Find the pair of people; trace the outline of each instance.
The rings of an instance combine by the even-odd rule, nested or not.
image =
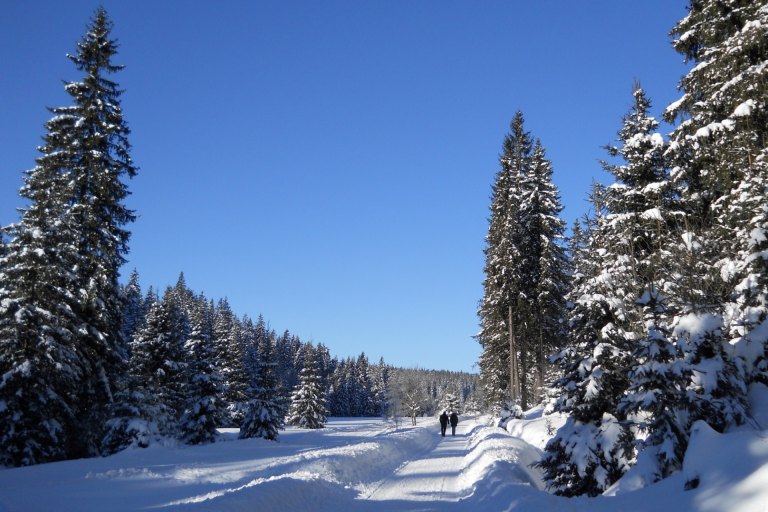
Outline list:
[[[449,417],[447,411],[443,411],[439,418],[440,423],[441,427],[441,433],[442,437],[445,437],[448,423],[450,422],[452,429],[452,435],[455,436],[456,427],[458,423],[458,415],[454,410]]]

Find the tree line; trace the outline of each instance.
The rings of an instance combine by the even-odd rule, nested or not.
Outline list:
[[[659,121],[651,115],[651,101],[639,83],[634,86],[631,109],[622,117],[616,144],[608,146],[602,166],[614,179],[609,185],[594,184],[590,197],[591,212],[575,223],[565,246],[560,202],[540,145],[525,131],[521,112],[514,117],[500,156],[500,167],[493,188],[486,248],[484,295],[479,308],[482,382],[488,406],[508,401],[518,413],[531,404],[546,403],[549,410],[567,414],[567,421],[548,444],[540,462],[549,490],[564,496],[600,494],[642,459],[648,484],[680,471],[694,423],[703,420],[718,432],[752,421],[747,396],[749,385],[768,382],[768,127],[768,82],[764,79],[768,52],[768,6],[764,0],[692,1],[687,15],[673,29],[674,47],[692,67],[679,84],[682,97],[664,110],[664,120],[673,126],[668,137],[659,132]]]

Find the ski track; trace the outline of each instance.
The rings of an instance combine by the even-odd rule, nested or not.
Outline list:
[[[469,440],[467,436],[470,425],[460,424],[457,428],[456,436],[436,437],[439,441],[433,448],[421,458],[411,460],[403,464],[390,478],[383,480],[373,492],[363,499],[373,501],[388,501],[437,502],[456,501],[462,497],[460,482],[460,475],[468,449]]]

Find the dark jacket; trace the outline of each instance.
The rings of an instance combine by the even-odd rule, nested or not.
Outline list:
[[[449,418],[447,414],[444,411],[444,413],[440,415],[439,420],[441,425],[443,426],[447,426]]]
[[[458,416],[456,412],[453,412],[450,416],[450,422],[451,426],[455,427],[458,423]]]

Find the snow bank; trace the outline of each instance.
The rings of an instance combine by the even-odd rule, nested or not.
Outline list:
[[[514,420],[507,423],[506,430],[514,436],[518,437],[541,450],[544,450],[546,444],[565,422],[566,416],[559,413],[544,415],[542,407],[537,407],[526,412],[525,420]]]

